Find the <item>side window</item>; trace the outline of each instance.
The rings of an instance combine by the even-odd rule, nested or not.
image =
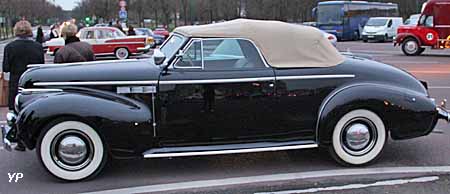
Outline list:
[[[194,40],[189,47],[179,59],[176,63],[175,66],[177,68],[202,68],[203,66],[202,53],[202,41],[200,40]]]
[[[88,30],[90,31],[85,31],[84,34],[85,39],[94,39],[94,31]]]
[[[433,27],[434,25],[434,20],[433,16],[427,16],[425,20],[425,26],[428,27]]]
[[[104,33],[104,38],[114,38],[114,32],[110,30],[105,30]]]
[[[204,68],[208,70],[229,70],[248,69],[265,68],[264,62],[262,60],[257,49],[255,47],[250,41],[241,39],[209,39],[203,40],[204,55]]]
[[[103,30],[95,30],[96,38],[97,39],[105,39],[105,35]]]

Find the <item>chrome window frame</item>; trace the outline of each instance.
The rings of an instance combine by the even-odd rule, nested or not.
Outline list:
[[[200,41],[201,57],[201,66],[199,67],[193,67],[195,66],[189,67],[184,67],[175,65],[180,61],[181,58],[179,57],[175,59],[169,67],[172,67],[172,69],[204,69],[204,65],[203,50],[203,39],[201,38],[191,38],[189,42],[188,42],[184,48],[178,50],[180,51],[183,53],[184,53],[188,50],[189,50],[191,46],[192,46],[195,41]],[[176,56],[178,54],[175,54],[175,58]]]
[[[191,38],[187,44],[186,45],[186,46],[179,50],[182,51],[184,53],[191,45],[194,40],[201,40],[202,63],[202,67],[201,68],[191,67],[177,67],[175,64],[178,62],[179,58],[177,58],[174,60],[172,62],[169,66],[169,69],[200,69],[204,70],[203,45],[203,40],[225,40],[229,39],[238,40],[242,40],[249,41],[254,47],[257,51],[261,60],[266,68],[271,68],[271,67],[267,62],[260,49],[251,39],[245,38],[233,38],[227,37],[229,38]]]

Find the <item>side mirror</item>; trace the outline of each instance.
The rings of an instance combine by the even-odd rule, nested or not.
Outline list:
[[[156,65],[160,65],[163,64],[166,58],[166,57],[159,49],[155,49],[154,51],[153,58]]]
[[[179,50],[179,51],[176,55],[177,58],[183,57],[185,54],[182,50]]]

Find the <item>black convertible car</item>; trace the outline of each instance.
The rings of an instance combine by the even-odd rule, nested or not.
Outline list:
[[[20,93],[16,98],[15,111],[8,114],[8,127],[2,128],[4,145],[10,150],[13,142],[21,142],[30,150],[36,149],[38,158],[50,173],[61,179],[73,181],[92,177],[99,173],[109,158],[154,158],[211,155],[287,150],[322,147],[328,148],[333,158],[345,165],[365,165],[375,160],[383,149],[389,135],[394,140],[413,138],[427,135],[432,131],[439,119],[450,120],[449,113],[429,96],[426,83],[397,68],[369,60],[351,56],[343,57],[319,31],[313,28],[272,21],[239,20],[202,26],[178,27],[151,59],[141,60],[111,61],[65,64],[31,65],[20,81]]]

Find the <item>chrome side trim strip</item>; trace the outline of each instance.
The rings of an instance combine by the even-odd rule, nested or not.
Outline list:
[[[33,84],[36,86],[73,86],[92,85],[153,85],[157,84],[158,81],[156,80],[153,80],[149,81],[93,81],[73,82],[39,82]]]
[[[327,79],[344,78],[353,78],[356,76],[352,74],[337,74],[335,75],[312,75],[294,76],[281,76],[277,77],[277,80],[289,80],[306,79]]]
[[[63,66],[73,65],[88,64],[94,64],[109,63],[107,64],[114,63],[123,63],[129,61],[140,61],[137,59],[128,59],[124,60],[109,60],[99,61],[81,62],[68,63],[56,64],[31,64],[27,66],[27,68],[36,67],[46,67]]]
[[[218,79],[193,80],[171,80],[161,81],[158,83],[162,85],[179,84],[199,84],[222,83],[229,83],[252,82],[266,81],[285,80],[308,79],[326,79],[349,78],[354,78],[356,75],[306,75],[302,76],[292,76],[270,77],[243,78]],[[147,81],[94,81],[72,82],[38,82],[33,84],[36,86],[59,86],[70,85],[72,86],[77,85],[109,85],[154,85],[159,82],[156,80],[151,80]]]
[[[19,89],[19,92],[22,93],[38,93],[53,92],[61,92],[64,90],[60,89]]]
[[[260,77],[256,78],[247,78],[227,79],[217,79],[197,80],[176,80],[164,81],[160,81],[161,86],[162,85],[179,84],[201,84],[220,83],[233,83],[250,82],[269,81],[275,81],[275,77]]]
[[[144,158],[157,158],[176,157],[197,156],[214,155],[233,154],[246,153],[261,152],[274,151],[293,150],[298,149],[317,148],[319,144],[308,144],[306,145],[282,146],[278,147],[256,148],[242,149],[232,150],[210,151],[189,152],[177,153],[164,153],[148,154],[144,155]]]

